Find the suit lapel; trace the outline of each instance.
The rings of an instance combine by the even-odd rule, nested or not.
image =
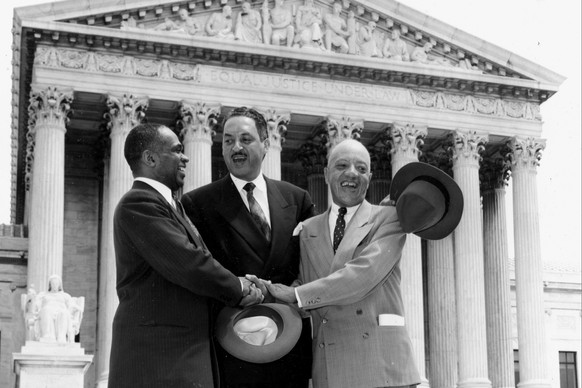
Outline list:
[[[346,262],[352,259],[356,248],[363,239],[367,236],[373,225],[368,221],[370,220],[372,207],[367,201],[364,201],[354,215],[347,226],[342,240],[336,252],[328,274],[335,271],[344,266]]]
[[[271,223],[271,240],[269,258],[265,263],[264,268],[269,268],[272,261],[276,261],[283,257],[291,239],[290,238],[296,225],[296,221],[295,217],[297,205],[290,205],[281,193],[275,182],[265,177]]]
[[[257,254],[261,258],[267,256],[269,249],[261,232],[252,219],[250,214],[243,202],[230,176],[226,176],[222,181],[220,198],[218,200],[217,211],[248,244]]]
[[[330,272],[331,265],[334,257],[333,249],[329,232],[329,226],[328,222],[329,216],[329,208],[328,211],[320,215],[313,218],[309,228],[306,228],[305,232],[307,235],[303,238],[307,251],[314,253],[309,256],[318,278],[327,276]],[[308,256],[302,255],[303,258]]]

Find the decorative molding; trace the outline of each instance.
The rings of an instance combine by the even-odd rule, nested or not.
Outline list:
[[[543,150],[545,149],[546,143],[545,139],[537,139],[529,137],[527,138],[523,138],[513,137],[508,143],[508,147],[512,150],[508,154],[508,159],[512,169],[519,168],[534,170],[539,166]]]
[[[201,102],[192,103],[187,101],[182,101],[180,105],[180,118],[177,123],[180,129],[180,134],[184,143],[191,141],[197,140],[205,141],[212,145],[212,138],[216,133],[214,129],[218,123],[218,118],[221,113],[221,104],[217,103],[213,104]]]
[[[404,157],[408,160],[417,160],[421,154],[420,148],[424,143],[423,139],[427,134],[427,126],[419,126],[409,123],[395,123],[387,128],[389,142],[391,146],[390,153],[394,161],[395,155],[400,155],[399,158]]]
[[[30,94],[28,110],[28,131],[26,135],[27,145],[26,144],[25,173],[25,189],[29,192],[34,158],[34,153],[37,127],[40,125],[45,125],[51,128],[62,128],[63,132],[68,121],[68,117],[72,112],[70,106],[73,100],[73,90],[67,90],[61,91],[56,87],[50,86],[45,89],[33,89]]]

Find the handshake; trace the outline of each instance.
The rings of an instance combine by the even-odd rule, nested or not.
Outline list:
[[[294,287],[287,286],[279,283],[273,284],[269,281],[259,278],[255,275],[247,275],[244,277],[240,277],[243,287],[243,297],[238,306],[245,307],[250,306],[255,304],[262,303],[265,299],[269,302],[277,301],[287,303],[296,303],[296,299]]]

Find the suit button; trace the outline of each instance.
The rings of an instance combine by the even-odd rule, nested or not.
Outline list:
[[[322,323],[325,324],[329,321],[328,320],[324,318],[323,320],[322,318]]]
[[[324,343],[320,343],[319,346],[320,348],[324,348],[325,346],[325,344]]]

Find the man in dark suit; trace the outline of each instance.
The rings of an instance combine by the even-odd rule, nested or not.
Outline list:
[[[211,298],[227,305],[248,305],[263,300],[260,292],[245,279],[238,278],[215,260],[194,228],[183,214],[181,204],[173,199],[172,192],[183,186],[184,168],[188,160],[177,137],[169,128],[158,125],[142,124],[131,130],[126,139],[124,153],[135,179],[133,186],[120,201],[114,214],[114,239],[116,258],[118,306],[113,322],[112,345],[110,361],[109,388],[149,387],[156,388],[178,387],[193,387],[212,388],[214,384],[211,363],[208,303]]]
[[[224,124],[222,153],[230,174],[220,180],[185,194],[182,198],[186,212],[201,233],[214,257],[224,266],[238,276],[253,274],[261,278],[289,285],[297,278],[299,265],[299,248],[297,236],[293,237],[293,232],[298,223],[314,215],[315,210],[309,195],[306,191],[286,182],[272,180],[262,175],[261,166],[269,147],[267,124],[261,114],[254,110],[243,107],[232,110]],[[231,356],[216,343],[216,349],[222,388],[300,388],[308,386],[311,366],[310,329],[309,320],[304,319],[302,336],[293,350],[281,359],[270,363],[256,364],[243,361]],[[216,314],[221,306],[216,306]]]

